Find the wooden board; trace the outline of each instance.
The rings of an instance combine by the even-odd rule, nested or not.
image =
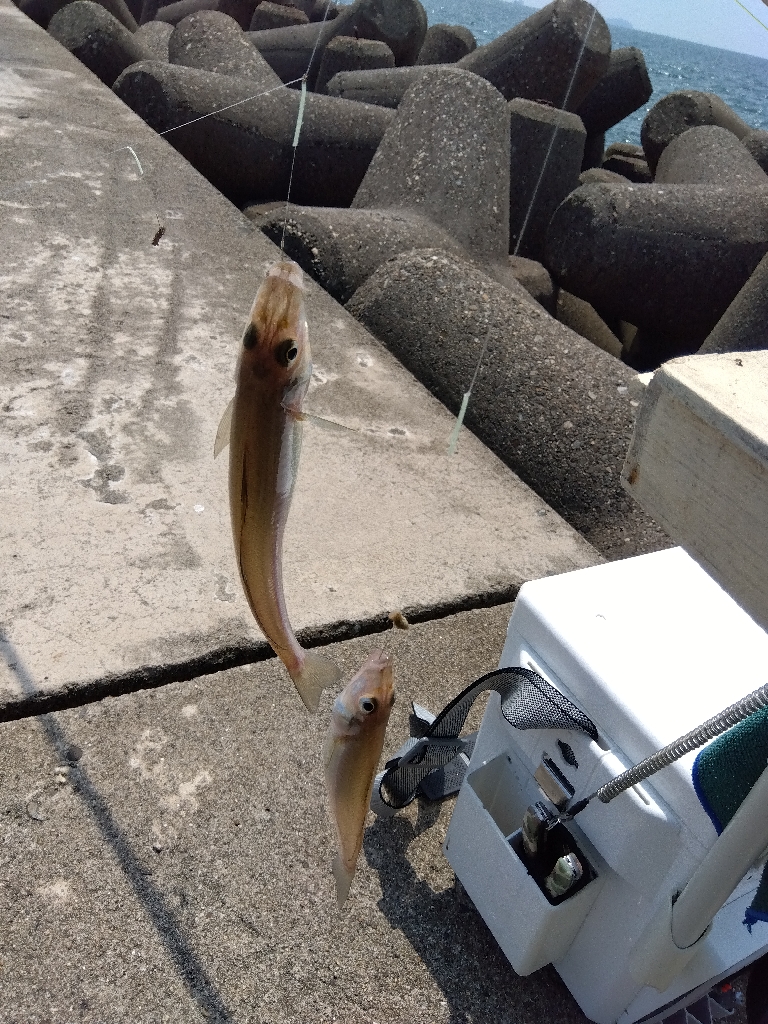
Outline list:
[[[623,486],[749,613],[763,628],[768,628],[768,351],[690,356],[668,362],[654,374],[646,390],[622,475]]]

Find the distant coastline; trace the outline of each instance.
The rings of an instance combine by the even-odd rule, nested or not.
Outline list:
[[[423,0],[429,24],[442,23],[464,25],[473,32],[479,45],[485,44],[514,25],[535,13],[538,9],[524,4],[518,0]],[[638,33],[666,40],[674,39],[684,45],[707,47],[720,52],[735,53],[764,61],[768,60],[766,56],[740,50],[726,50],[711,43],[693,43],[688,40],[637,29],[626,19],[618,17],[609,19],[608,25],[618,33]]]
[[[676,90],[689,89],[716,93],[753,127],[768,129],[768,94],[764,86],[768,78],[768,59],[636,29],[626,19],[616,18],[609,21],[613,48],[638,47],[644,54],[654,91],[650,102],[608,131],[606,143],[624,141],[639,144],[642,121],[649,109],[665,95]],[[537,11],[517,0],[423,0],[430,24],[443,23],[464,25],[472,31],[479,45],[487,43]]]

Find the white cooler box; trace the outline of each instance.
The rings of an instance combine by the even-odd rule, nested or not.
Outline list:
[[[674,549],[526,583],[521,589],[512,615],[499,667],[520,666],[535,670],[592,719],[599,733],[597,743],[581,732],[515,729],[501,716],[499,695],[492,692],[444,844],[446,857],[516,971],[524,976],[551,961],[587,1016],[600,1024],[622,1024],[664,1017],[768,950],[768,923],[758,922],[750,933],[742,922],[760,879],[762,864],[753,866],[719,914],[694,956],[663,991],[637,980],[636,943],[647,924],[684,886],[717,836],[694,791],[690,775],[695,751],[607,804],[595,800],[567,827],[590,866],[592,879],[572,897],[553,907],[530,876],[514,848],[526,807],[545,798],[533,775],[541,766],[573,791],[574,802],[733,703],[768,680],[768,636],[681,548]]]

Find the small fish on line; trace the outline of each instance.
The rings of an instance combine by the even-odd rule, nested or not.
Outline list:
[[[336,828],[338,848],[332,868],[335,879],[338,908],[342,909],[349,891],[362,845],[366,816],[369,809],[374,778],[383,747],[386,729],[395,696],[392,659],[380,650],[373,650],[367,660],[335,700],[323,750],[323,758],[330,809]]]
[[[339,679],[339,670],[329,661],[301,648],[289,621],[284,596],[282,562],[283,538],[298,469],[303,418],[302,405],[310,383],[312,364],[303,298],[303,272],[296,263],[284,257],[273,264],[258,291],[242,341],[236,372],[236,391],[221,420],[214,445],[214,458],[229,443],[229,499],[233,541],[243,589],[256,621],[288,671],[307,709],[316,712],[322,690]]]
[[[164,235],[166,230],[165,226],[161,224],[153,237],[151,245],[158,246],[160,241]]]

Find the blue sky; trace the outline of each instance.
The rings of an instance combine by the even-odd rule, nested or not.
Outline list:
[[[622,18],[630,22],[636,29],[653,32],[768,58],[768,30],[760,25],[747,11],[751,12],[768,27],[768,6],[761,0],[740,0],[742,7],[734,0],[591,0],[606,19]],[[528,6],[541,7],[549,0],[523,0]]]

